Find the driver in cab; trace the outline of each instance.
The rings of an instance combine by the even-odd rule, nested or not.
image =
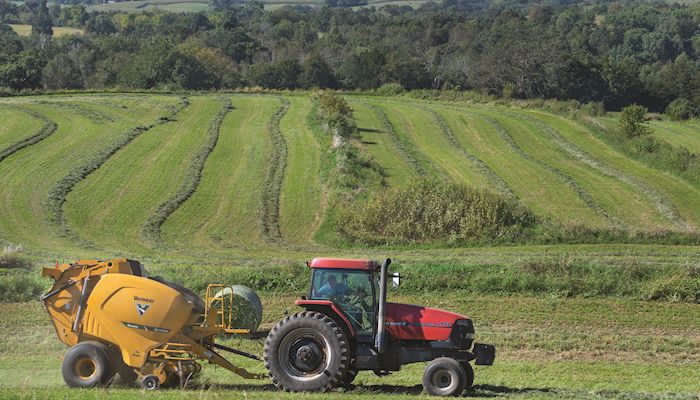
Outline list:
[[[353,293],[353,290],[344,283],[338,283],[335,275],[330,275],[327,279],[327,283],[320,288],[316,294],[320,297],[327,298],[331,298],[348,295]]]

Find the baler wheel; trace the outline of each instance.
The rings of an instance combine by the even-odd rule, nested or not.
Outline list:
[[[106,346],[99,342],[93,341],[85,341],[77,344],[69,349],[64,358],[62,365],[62,374],[65,382],[71,387],[77,387],[86,388],[100,386],[105,384],[112,378],[113,374],[108,355]]]
[[[305,311],[287,317],[280,321],[270,332],[267,338],[264,349],[264,362],[270,377],[275,386],[284,390],[295,392],[304,391],[326,391],[341,384],[349,366],[349,344],[343,331],[333,319],[324,314],[310,311]]]
[[[152,390],[158,390],[160,387],[160,381],[157,375],[149,374],[142,378],[140,385],[142,389],[151,391]]]
[[[464,391],[467,379],[466,372],[457,360],[447,357],[440,357],[433,360],[426,368],[423,375],[422,383],[427,394],[434,396],[459,396]]]

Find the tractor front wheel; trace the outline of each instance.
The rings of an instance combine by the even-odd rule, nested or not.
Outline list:
[[[474,382],[474,371],[471,365],[468,361],[459,361],[460,365],[461,365],[465,372],[466,378],[465,383],[465,387],[468,388],[472,387]]]
[[[467,382],[467,376],[464,369],[457,360],[446,357],[441,357],[433,360],[427,367],[424,372],[422,382],[425,390],[429,395],[436,396],[459,396],[464,390]]]
[[[264,349],[264,362],[270,377],[275,386],[284,390],[295,392],[304,391],[325,391],[339,385],[347,372],[350,358],[348,342],[344,333],[334,320],[322,313],[305,311],[284,318],[271,330],[267,338]]]
[[[92,341],[85,341],[77,344],[69,349],[64,358],[62,365],[62,374],[65,382],[71,387],[75,387],[86,388],[100,386],[106,384],[113,375],[106,346],[100,342]]]

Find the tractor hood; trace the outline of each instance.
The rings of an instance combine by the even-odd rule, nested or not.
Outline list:
[[[468,317],[458,314],[438,309],[408,304],[392,303],[388,302],[386,306],[386,330],[392,337],[403,340],[445,340],[449,339],[453,327],[458,320],[468,320]]]

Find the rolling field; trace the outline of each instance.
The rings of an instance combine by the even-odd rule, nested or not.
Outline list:
[[[308,285],[301,262],[319,255],[380,258],[391,255],[407,283],[389,295],[394,300],[439,307],[463,313],[474,318],[480,340],[498,346],[497,365],[476,368],[476,386],[467,396],[516,398],[697,399],[700,392],[700,310],[696,301],[663,296],[667,282],[697,279],[699,246],[652,244],[562,244],[485,247],[355,247],[326,240],[334,222],[334,142],[316,119],[319,104],[307,94],[237,94],[188,95],[88,94],[0,98],[0,244],[19,247],[40,266],[82,258],[125,256],[143,261],[148,270],[200,291],[206,282],[247,283],[261,293],[265,308],[263,328],[278,320]],[[542,219],[565,225],[639,232],[697,233],[700,228],[700,184],[626,157],[578,121],[543,111],[500,106],[347,95],[359,133],[358,152],[381,169],[381,184],[394,188],[417,177],[431,177],[486,188],[520,200]],[[60,362],[65,349],[60,346],[38,301],[0,303],[0,398],[240,398],[416,398],[424,365],[413,365],[386,378],[360,373],[356,389],[325,394],[293,395],[273,391],[268,381],[245,381],[208,365],[190,390],[144,393],[133,389],[67,390],[60,376]],[[653,121],[658,138],[700,152],[699,124]],[[260,342],[230,338],[231,344],[259,354]],[[0,284],[16,272],[0,268]],[[599,119],[613,127],[614,115]],[[243,360],[245,366],[261,371],[261,366]]]
[[[70,255],[84,247],[115,255],[122,252],[161,259],[184,254],[210,254],[212,259],[245,254],[253,256],[261,249],[292,255],[298,250],[328,247],[314,239],[328,217],[328,164],[331,143],[314,120],[316,106],[308,96],[234,95],[207,96],[76,96],[27,97],[0,101],[0,114],[8,123],[0,127],[1,232],[2,240],[40,253]],[[563,224],[644,232],[697,232],[700,221],[700,188],[696,184],[631,159],[613,149],[576,121],[542,111],[479,105],[461,106],[446,102],[426,102],[395,98],[348,96],[361,137],[360,151],[381,167],[383,183],[391,188],[418,177],[431,177],[490,189],[518,199],[541,217]],[[675,124],[659,121],[660,138],[693,147],[699,142],[692,123]]]
[[[88,11],[109,12],[140,12],[150,10],[159,10],[178,13],[189,12],[196,12],[205,11],[210,9],[210,2],[206,0],[135,0],[133,1],[125,1],[103,4],[95,4],[87,7]],[[260,0],[266,10],[272,10],[286,6],[304,6],[319,7],[325,3],[321,0]],[[396,6],[408,6],[412,8],[418,8],[428,0],[369,0],[367,5],[351,7],[355,9],[371,7]],[[12,27],[20,34],[29,34],[31,28],[27,25],[17,25]],[[71,31],[72,28],[54,28],[59,30],[54,34],[58,36],[75,32]]]
[[[82,29],[69,27],[53,27],[53,37],[59,37],[69,35],[83,34],[84,32]],[[21,24],[10,24],[10,26],[18,35],[23,36],[29,36],[31,33],[31,25]]]

